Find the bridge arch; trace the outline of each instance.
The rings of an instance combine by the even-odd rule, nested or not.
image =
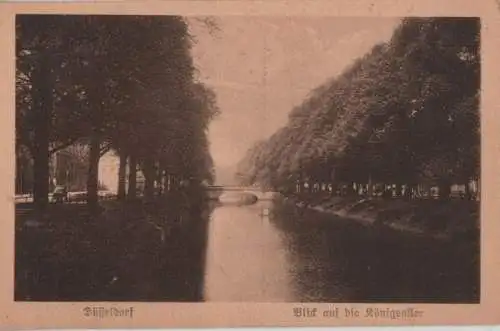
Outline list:
[[[218,198],[222,193],[227,192],[237,192],[249,194],[255,196],[258,200],[262,200],[266,199],[266,192],[258,188],[252,187],[229,186],[220,186],[212,185],[205,188],[209,192],[209,196],[213,198]]]

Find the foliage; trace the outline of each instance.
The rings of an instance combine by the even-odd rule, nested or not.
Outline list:
[[[36,15],[18,15],[16,23],[16,140],[18,145],[26,146],[33,152],[36,141],[47,141],[49,146],[42,146],[42,154],[50,154],[75,143],[89,145],[89,195],[96,195],[98,162],[101,155],[111,149],[137,160],[149,182],[155,179],[152,171],[162,170],[180,177],[203,179],[210,179],[213,175],[213,165],[208,151],[207,130],[208,124],[218,113],[215,94],[206,86],[195,80],[195,72],[190,51],[192,42],[184,18],[176,16]],[[36,75],[40,68],[48,68],[48,74],[36,81]],[[40,173],[37,180],[43,186],[47,179],[47,173]],[[46,163],[40,155],[32,152],[34,159]]]
[[[358,59],[341,74],[315,89],[303,103],[291,111],[288,123],[267,140],[254,146],[240,163],[238,177],[246,184],[260,184],[278,189],[293,185],[295,181],[352,182],[365,183],[372,181],[413,185],[418,182],[453,182],[464,183],[479,175],[479,93],[480,87],[479,34],[480,29],[479,20],[474,18],[408,18],[403,20],[388,42],[375,45],[370,52]]]

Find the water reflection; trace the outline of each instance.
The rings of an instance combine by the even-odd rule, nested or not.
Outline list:
[[[262,211],[266,207],[266,203],[258,203],[254,205],[240,207],[227,205],[218,207],[213,211],[209,225],[205,281],[205,301],[288,301],[293,299],[290,292],[290,281],[287,269],[289,263],[286,250],[278,231],[273,227],[268,216],[262,215]]]
[[[214,209],[209,221],[204,291],[204,299],[208,301],[231,301],[264,302],[274,301],[359,302],[476,302],[478,297],[479,266],[474,261],[475,247],[466,243],[438,243],[429,239],[410,236],[388,230],[370,228],[344,219],[337,219],[310,211],[305,212],[279,202],[262,201],[252,206],[233,206],[223,205]]]

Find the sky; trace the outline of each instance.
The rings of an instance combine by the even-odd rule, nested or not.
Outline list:
[[[398,18],[306,17],[227,16],[214,18],[218,28],[215,32],[210,33],[210,29],[194,19],[190,19],[190,29],[196,40],[192,52],[200,79],[215,91],[221,114],[211,123],[209,131],[210,149],[216,167],[230,167],[235,165],[256,141],[267,138],[286,123],[288,114],[294,106],[299,105],[307,96],[308,92],[332,77],[336,76],[357,58],[369,51],[374,44],[388,40],[399,22]]]

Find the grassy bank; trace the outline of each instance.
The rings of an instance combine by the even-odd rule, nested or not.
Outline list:
[[[44,219],[37,218],[26,205],[22,210],[16,210],[16,242],[15,299],[22,301],[51,301],[55,300],[72,301],[197,301],[201,299],[207,209],[181,203],[171,204],[163,200],[146,204],[140,201],[124,203],[113,201],[102,202],[103,210],[99,215],[89,214],[85,204],[52,205]]]
[[[386,199],[378,198],[368,199],[360,197],[329,197],[327,198],[309,199],[287,198],[299,207],[312,209],[350,219],[372,226],[385,226],[402,231],[425,235],[441,239],[474,238],[478,236],[480,227],[479,202],[466,200],[446,200],[442,201],[431,199],[408,200],[398,199]]]

